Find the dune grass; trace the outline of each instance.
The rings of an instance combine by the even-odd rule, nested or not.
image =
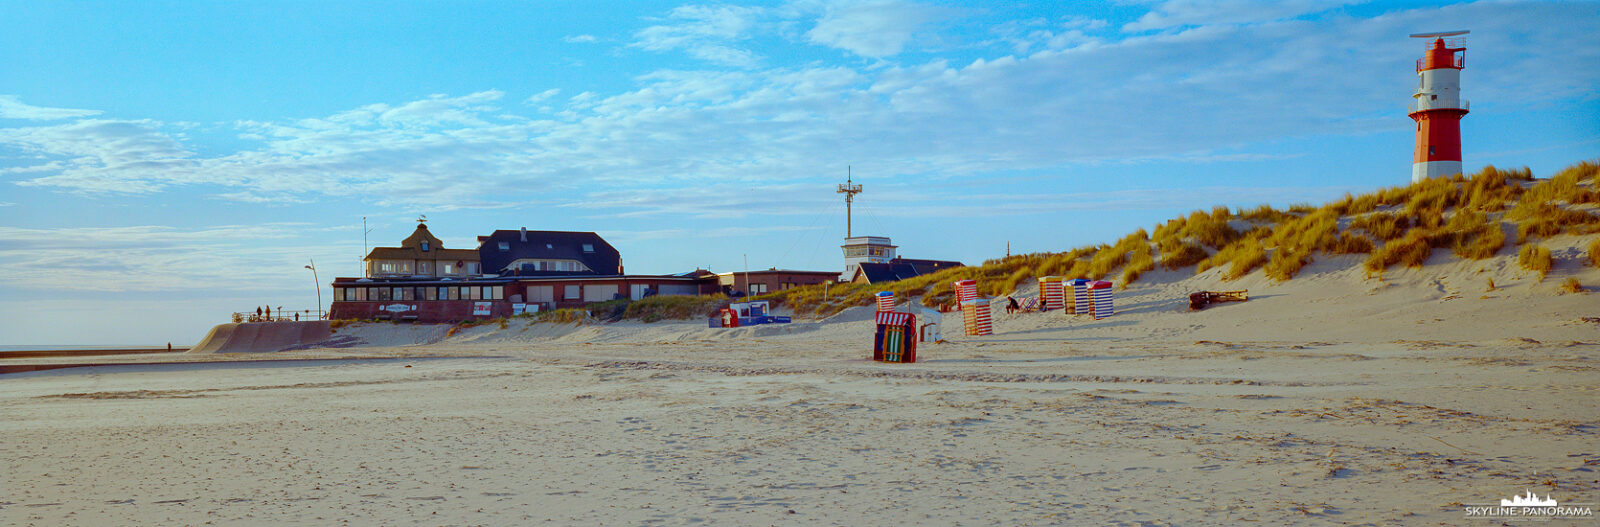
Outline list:
[[[1399,239],[1411,226],[1409,217],[1382,212],[1375,212],[1364,216],[1357,217],[1351,221],[1351,228],[1364,231],[1379,241],[1388,241]]]
[[[1525,269],[1538,272],[1542,281],[1553,267],[1553,258],[1549,249],[1536,244],[1527,244],[1518,252],[1518,265]]]
[[[1151,233],[1141,229],[1109,245],[1090,245],[1066,251],[1019,255],[888,284],[861,285],[849,284],[803,287],[762,296],[793,307],[797,313],[826,315],[854,305],[871,305],[875,291],[888,290],[902,296],[921,296],[925,306],[954,303],[953,280],[978,279],[981,295],[1007,295],[1031,280],[1046,276],[1100,279],[1115,277],[1124,289],[1158,265],[1171,271],[1193,267],[1196,274],[1224,266],[1223,279],[1235,280],[1259,268],[1273,280],[1290,280],[1320,254],[1368,254],[1363,266],[1373,275],[1395,266],[1422,267],[1436,249],[1450,249],[1456,258],[1481,259],[1498,256],[1509,243],[1507,229],[1517,232],[1516,246],[1532,238],[1600,232],[1600,165],[1600,160],[1579,162],[1546,180],[1537,180],[1527,168],[1507,169],[1487,166],[1470,176],[1456,176],[1391,187],[1360,195],[1348,194],[1322,206],[1296,204],[1282,210],[1265,205],[1235,211],[1222,206],[1192,212],[1157,225]],[[1600,240],[1588,249],[1590,263],[1600,268]]]

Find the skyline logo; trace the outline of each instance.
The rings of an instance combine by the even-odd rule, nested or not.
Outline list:
[[[1517,519],[1532,521],[1546,521],[1556,519],[1594,519],[1593,503],[1570,503],[1565,506],[1560,505],[1551,493],[1541,497],[1526,488],[1523,495],[1514,495],[1509,499],[1500,499],[1498,507],[1491,503],[1465,503],[1465,517],[1471,519],[1496,519],[1500,520]]]
[[[1525,496],[1521,495],[1514,495],[1511,500],[1504,499],[1500,500],[1501,507],[1511,507],[1515,506],[1524,507],[1530,507],[1534,506],[1543,507],[1554,507],[1558,506],[1557,501],[1547,494],[1545,498],[1541,499],[1528,489]]]

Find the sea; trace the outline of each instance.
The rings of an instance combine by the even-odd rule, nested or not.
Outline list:
[[[0,352],[15,351],[49,351],[82,350],[133,349],[165,349],[168,345],[163,343],[158,345],[0,345]],[[174,347],[189,347],[173,344]]]

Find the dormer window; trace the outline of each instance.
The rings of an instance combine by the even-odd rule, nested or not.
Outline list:
[[[430,249],[430,242],[426,241],[422,241],[420,245],[420,250],[427,253]]]
[[[583,244],[582,246],[583,252],[587,253],[591,253],[595,252],[593,244]]]
[[[498,242],[498,250],[503,252],[508,251],[510,247],[508,242]]]

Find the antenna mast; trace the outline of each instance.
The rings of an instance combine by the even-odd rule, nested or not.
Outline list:
[[[847,238],[852,237],[852,205],[854,195],[863,192],[862,186],[858,184],[853,184],[851,172],[851,167],[847,164],[847,183],[839,185],[837,193],[844,194],[847,207]]]

